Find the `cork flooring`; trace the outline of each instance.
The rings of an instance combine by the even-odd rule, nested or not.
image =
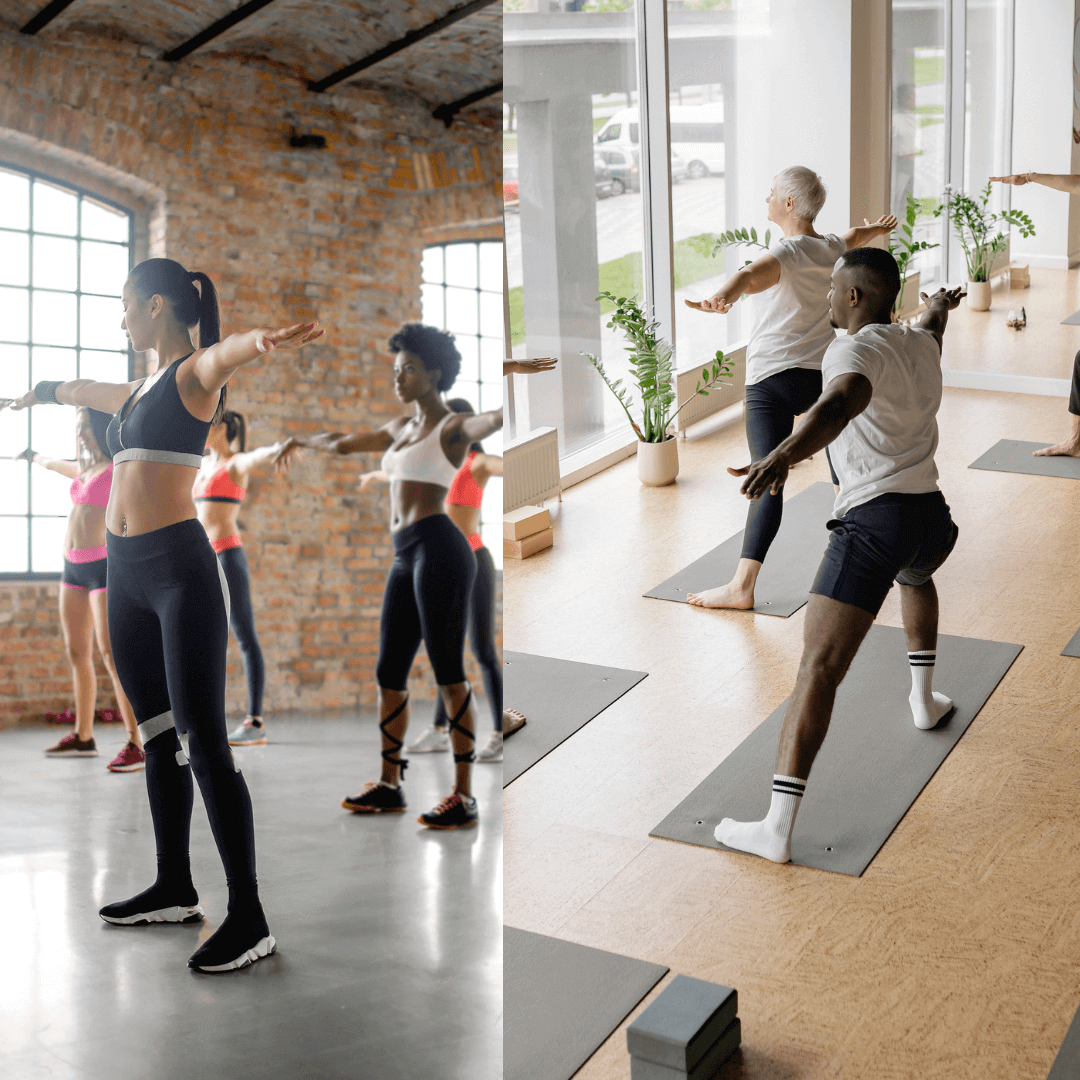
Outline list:
[[[671,488],[642,488],[632,458],[567,491],[553,510],[555,548],[505,570],[506,648],[648,671],[650,676],[505,790],[505,923],[666,965],[673,971],[738,988],[743,1046],[720,1074],[723,1078],[847,1078],[1044,1080],[1080,1000],[1080,661],[1058,655],[1080,624],[1080,489],[1066,480],[968,470],[967,465],[1001,437],[1055,442],[1068,430],[1065,399],[947,389],[940,415],[940,484],[961,530],[957,548],[938,576],[942,632],[1017,642],[1027,646],[1002,683],[862,877],[856,879],[650,839],[647,832],[789,695],[798,665],[805,609],[788,619],[704,611],[643,599],[643,592],[742,527],[746,504],[722,467],[748,461],[741,423],[696,433],[680,445],[681,475]],[[1080,330],[1057,323],[1079,307],[1077,272],[1032,271],[1033,288],[999,296],[988,315],[957,312],[946,341],[954,365],[1067,377]],[[624,1080],[630,1076],[623,1024],[578,1073],[578,1080]],[[791,472],[789,496],[828,476],[823,454]],[[1021,296],[1030,324],[1021,334],[1004,327],[1006,311]],[[901,626],[895,588],[878,620]]]

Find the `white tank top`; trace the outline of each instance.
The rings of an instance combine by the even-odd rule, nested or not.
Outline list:
[[[441,432],[446,421],[455,414],[451,412],[444,417],[428,435],[416,442],[398,449],[391,448],[385,452],[380,465],[390,480],[413,481],[428,483],[449,489],[458,470],[445,455],[441,442]]]

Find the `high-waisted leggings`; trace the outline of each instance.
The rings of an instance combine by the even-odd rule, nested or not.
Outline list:
[[[198,782],[230,889],[230,904],[256,897],[254,831],[249,791],[228,747],[224,707],[226,650],[229,628],[229,595],[225,576],[201,524],[193,519],[133,537],[107,535],[109,570],[108,607],[109,627],[117,672],[135,713],[146,752],[146,780],[158,851],[159,877],[182,884],[188,874],[189,829],[193,798],[192,770]],[[191,767],[178,739],[178,733],[187,735]]]
[[[494,641],[496,597],[496,571],[492,554],[482,545],[475,552],[477,571],[472,590],[468,623],[470,648],[482,669],[488,699],[493,712],[494,727],[496,731],[502,731],[502,666]],[[441,694],[437,702],[435,724],[440,727],[447,727],[449,720]]]
[[[235,546],[218,552],[217,557],[224,570],[231,600],[230,626],[240,646],[244,662],[248,694],[248,715],[261,718],[265,677],[265,668],[263,655],[255,627],[251,597],[250,576],[247,558],[242,546]]]
[[[381,616],[379,657],[376,671],[378,684],[381,688],[402,692],[406,689],[407,677],[422,639],[439,686],[464,683],[463,653],[466,625],[477,561],[466,538],[446,514],[440,513],[422,519],[393,534],[395,556],[386,583]]]
[[[752,461],[756,462],[769,454],[792,433],[795,418],[809,410],[821,395],[822,379],[820,370],[789,368],[746,388],[744,414],[746,433]],[[781,524],[783,509],[783,490],[774,495],[767,491],[760,498],[749,503],[741,558],[763,562]],[[839,483],[829,461],[833,484]]]

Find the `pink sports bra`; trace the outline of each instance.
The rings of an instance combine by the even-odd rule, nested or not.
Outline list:
[[[73,480],[70,487],[70,495],[73,505],[107,506],[110,493],[114,465],[110,462],[106,469],[84,483],[78,476]]]

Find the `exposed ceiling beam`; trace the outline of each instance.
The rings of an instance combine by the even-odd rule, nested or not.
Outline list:
[[[178,61],[268,5],[274,0],[249,0],[238,8],[179,46],[164,54],[163,59],[167,61]]]
[[[73,0],[53,0],[20,29],[23,34],[31,35],[35,34],[53,20],[75,1]]]
[[[438,32],[490,5],[497,0],[470,0],[470,2],[452,10],[442,17],[415,31],[411,31],[399,39],[333,73],[321,80],[309,82],[308,89],[315,92],[322,92],[332,86]]]
[[[463,98],[451,103],[438,106],[431,115],[437,119],[442,120],[447,128],[451,126],[455,115],[467,106],[492,95],[502,92],[504,85],[500,82],[472,93]]]

